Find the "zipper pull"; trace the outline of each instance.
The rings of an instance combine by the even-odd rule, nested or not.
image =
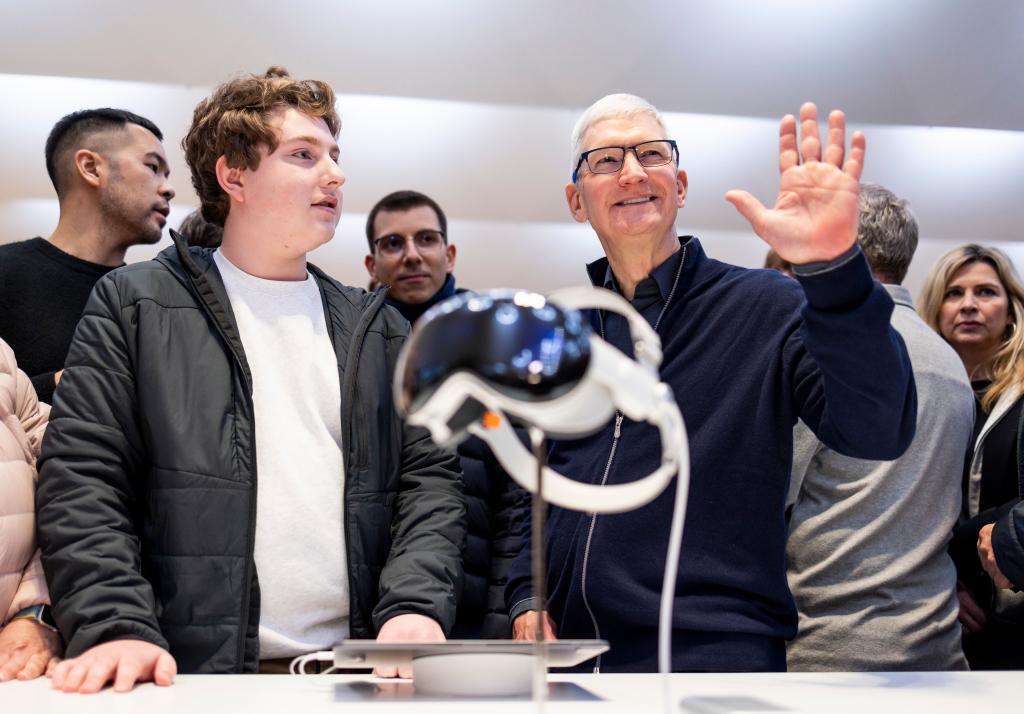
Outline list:
[[[621,435],[621,425],[625,416],[621,413],[617,413],[613,435],[615,439],[619,439]]]

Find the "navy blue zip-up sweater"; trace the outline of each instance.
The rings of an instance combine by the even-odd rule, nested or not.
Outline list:
[[[823,272],[794,281],[772,271],[742,269],[707,258],[697,239],[682,238],[686,248],[678,283],[658,330],[665,348],[661,376],[672,388],[687,425],[691,456],[691,484],[673,618],[673,669],[677,671],[752,671],[785,669],[784,641],[796,633],[797,615],[786,581],[784,504],[792,457],[792,427],[801,417],[829,447],[846,455],[888,460],[901,454],[913,437],[917,400],[905,346],[889,324],[893,301],[873,278],[861,253]],[[602,671],[656,671],[657,618],[675,484],[653,502],[633,512],[598,516],[552,507],[548,525],[549,610],[561,639],[602,637],[612,644],[600,663]],[[552,444],[550,466],[579,480],[600,483],[614,438],[611,423],[597,433],[581,440]],[[660,441],[655,428],[625,420],[607,483],[622,483],[651,472],[660,462]],[[634,304],[653,325],[672,288],[683,251],[678,251],[637,288]],[[523,550],[513,566],[506,598],[514,617],[521,612],[530,595],[528,532]],[[618,316],[604,316],[607,339],[620,348],[628,346],[626,328]],[[609,266],[605,258],[587,267],[593,282],[603,286]]]

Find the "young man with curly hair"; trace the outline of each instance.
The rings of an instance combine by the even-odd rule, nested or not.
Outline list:
[[[42,463],[39,503],[40,539],[57,621],[68,643],[68,658],[53,673],[54,686],[65,691],[96,691],[113,678],[115,691],[149,679],[166,686],[180,672],[275,672],[293,656],[330,647],[344,637],[442,641],[454,618],[464,517],[457,458],[433,445],[424,431],[404,425],[394,411],[389,381],[408,326],[380,297],[338,284],[306,261],[306,254],[334,237],[342,200],[334,93],[324,82],[291,80],[282,69],[229,81],[198,105],[183,144],[205,220],[224,227],[219,249],[188,248],[181,237],[153,261],[128,267],[99,281],[72,345]]]

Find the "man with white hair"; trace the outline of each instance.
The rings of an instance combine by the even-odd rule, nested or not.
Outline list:
[[[827,145],[821,146],[815,105],[801,106],[799,145],[796,117],[786,115],[780,126],[780,193],[771,210],[745,191],[730,191],[726,196],[772,249],[794,265],[795,281],[773,271],[746,270],[707,258],[697,237],[678,237],[673,224],[687,194],[687,173],[678,167],[678,150],[657,110],[639,97],[612,94],[586,110],[573,132],[573,175],[565,194],[574,219],[592,225],[607,256],[587,267],[592,283],[620,292],[659,332],[665,352],[660,375],[672,388],[686,420],[690,440],[692,481],[673,615],[672,667],[677,671],[785,670],[785,640],[796,634],[796,611],[786,582],[784,505],[792,455],[792,426],[801,417],[831,449],[864,458],[887,459],[898,457],[914,435],[915,392],[905,347],[888,325],[893,301],[873,279],[856,242],[859,181],[865,149],[864,135],[855,133],[846,152],[844,115],[830,114]],[[600,516],[552,508],[547,533],[549,595],[544,616],[550,634],[563,638],[597,637],[609,640],[612,649],[597,661],[597,671],[646,671],[655,669],[658,606],[674,493],[670,488],[651,504],[630,513]],[[604,484],[625,483],[653,470],[661,460],[658,430],[618,415],[602,430],[586,439],[552,444],[550,466],[580,480]],[[516,562],[506,594],[517,638],[529,638],[540,614],[530,595],[528,550]],[[633,350],[624,318],[598,312],[592,319],[597,334],[628,353]]]

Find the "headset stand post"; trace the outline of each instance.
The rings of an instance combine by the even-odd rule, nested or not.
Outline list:
[[[535,644],[534,649],[535,663],[533,687],[533,698],[537,706],[538,714],[543,712],[547,695],[547,656],[545,642],[544,626],[546,615],[546,565],[544,560],[545,550],[545,520],[546,506],[543,494],[543,471],[546,460],[546,444],[543,430],[535,426],[530,426],[529,432],[533,454],[537,465],[537,487],[532,496],[531,515],[531,553],[533,598],[536,609],[534,636]]]

